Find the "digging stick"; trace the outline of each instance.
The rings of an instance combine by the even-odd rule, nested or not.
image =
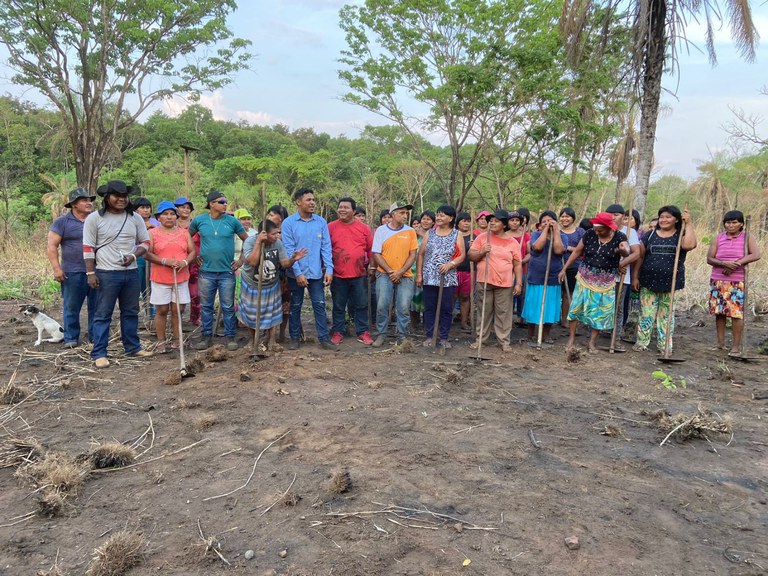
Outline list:
[[[679,259],[681,250],[682,240],[685,230],[686,224],[684,220],[681,223],[681,227],[675,253],[675,257],[673,267],[672,284],[670,294],[670,309],[669,316],[667,320],[665,344],[664,349],[664,359],[669,361],[671,350],[671,332],[674,315],[674,300],[676,288],[676,283]],[[684,211],[688,208],[687,202]]]
[[[553,232],[552,226],[550,227],[549,238],[549,245],[545,270],[543,293],[541,302],[540,317],[538,325],[537,345],[537,349],[541,350],[542,346],[543,332],[544,317],[547,293],[547,284],[548,282],[554,243]]]
[[[180,356],[180,375],[182,378],[191,376],[186,367],[184,348],[184,337],[182,329],[182,317],[179,300],[179,295],[177,277],[177,272],[176,268],[173,268],[174,290],[178,324],[179,350]]]
[[[261,311],[263,280],[263,275],[265,251],[265,246],[263,242],[260,246],[260,252],[258,261],[257,300],[256,320],[255,324],[254,337],[252,345],[252,355],[258,355],[260,342],[260,329]],[[266,182],[263,182],[261,193],[261,199],[262,209],[261,230],[266,233]]]
[[[438,340],[439,325],[440,317],[440,313],[442,301],[444,285],[444,275],[440,273],[439,289],[438,290],[437,306],[435,316],[435,320],[433,326],[432,346],[435,350]]]
[[[485,259],[485,273],[483,285],[483,292],[481,309],[480,330],[478,341],[478,346],[477,359],[481,360],[481,352],[483,340],[485,318],[484,317],[486,305],[487,290],[489,269],[489,259],[490,253],[487,253]],[[490,228],[489,226],[486,236],[486,242],[490,247]]]
[[[475,263],[470,260],[470,324],[472,333],[475,334],[476,322],[476,309],[475,296],[476,292],[475,285]],[[474,240],[473,234],[472,230],[475,224],[475,213],[473,208],[471,211],[471,224],[470,231],[471,239]]]
[[[748,300],[748,272],[749,264],[743,266],[744,270],[744,291],[743,308],[742,331],[739,353],[741,357],[745,356],[747,333]],[[744,248],[743,253],[745,258],[749,253],[750,216],[746,216],[745,221],[745,227]]]

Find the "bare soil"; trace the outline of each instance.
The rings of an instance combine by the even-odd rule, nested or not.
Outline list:
[[[675,353],[687,362],[662,365],[652,352],[566,357],[563,330],[555,328],[556,346],[541,352],[519,343],[509,355],[490,345],[483,353],[487,361],[473,362],[466,341],[457,333],[453,348],[443,356],[421,347],[367,349],[348,336],[339,353],[322,351],[312,342],[256,363],[245,348],[229,354],[224,362],[203,361],[204,370],[174,386],[163,382],[180,368],[175,354],[139,361],[122,358],[116,345],[111,368],[96,372],[83,349],[65,352],[56,344],[34,349],[35,329],[4,302],[0,308],[0,386],[12,380],[34,393],[22,402],[0,407],[1,439],[33,437],[47,450],[75,457],[90,452],[95,442],[116,441],[136,445],[137,459],[132,467],[92,471],[53,518],[40,515],[36,486],[15,476],[15,467],[0,468],[0,575],[48,574],[55,565],[62,574],[84,574],[96,550],[112,535],[126,529],[143,537],[143,559],[129,574],[198,575],[221,574],[327,575],[450,574],[503,575],[755,575],[768,573],[768,362],[742,363],[710,350],[714,335],[713,320],[695,311],[679,316]],[[684,441],[658,428],[653,418],[661,410],[693,416],[700,407],[716,419],[730,419],[733,434],[710,433]],[[759,315],[750,325],[750,341],[761,342],[768,334],[768,326]],[[687,388],[667,389],[651,374],[659,369]],[[565,545],[571,536],[579,539],[576,550]]]

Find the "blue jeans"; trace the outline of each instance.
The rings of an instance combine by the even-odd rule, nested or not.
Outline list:
[[[376,321],[377,335],[386,335],[389,318],[390,303],[395,299],[394,306],[396,313],[398,337],[408,337],[410,318],[410,304],[413,296],[414,284],[413,278],[407,278],[403,277],[395,290],[395,286],[386,273],[376,272],[376,286],[377,304]]]
[[[355,334],[359,336],[368,330],[368,314],[366,280],[366,275],[355,278],[340,278],[334,277],[331,286],[331,291],[333,302],[333,310],[332,315],[334,332],[345,333],[345,315],[348,304],[355,324]]]
[[[217,290],[224,323],[224,333],[226,337],[235,337],[237,326],[234,301],[235,295],[235,275],[233,271],[223,272],[211,272],[200,270],[198,283],[201,308],[202,337],[214,336],[214,307]]]
[[[319,341],[324,341],[329,339],[329,335],[324,294],[324,285],[322,279],[309,279],[307,289],[312,303],[317,337]],[[289,323],[289,333],[291,340],[295,341],[300,339],[302,326],[301,321],[301,310],[303,303],[305,288],[299,287],[295,278],[288,277],[288,284],[291,296],[290,304]]]
[[[88,328],[87,329],[89,340],[93,341],[93,321],[96,308],[97,292],[88,286],[86,272],[67,273],[67,278],[61,284],[64,332],[64,343],[78,343],[80,339],[81,328],[80,323],[80,314],[83,303],[87,301]]]
[[[425,334],[427,339],[432,339],[436,316],[439,313],[439,339],[444,340],[448,339],[451,326],[453,319],[453,299],[456,286],[444,286],[439,311],[437,309],[437,303],[439,291],[439,287],[431,285],[423,285],[424,305],[424,314]]]
[[[93,360],[107,356],[107,348],[110,336],[110,327],[115,304],[119,303],[120,315],[120,329],[122,342],[126,354],[132,354],[141,350],[138,334],[139,294],[140,285],[137,269],[110,271],[96,270],[96,275],[99,281],[99,287],[96,291],[96,309],[94,314],[92,339],[94,344],[90,355]]]

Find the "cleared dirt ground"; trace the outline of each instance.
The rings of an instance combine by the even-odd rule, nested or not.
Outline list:
[[[557,345],[541,352],[519,343],[509,355],[489,345],[483,362],[470,361],[471,350],[459,336],[444,357],[418,346],[372,350],[348,338],[339,353],[321,351],[313,344],[255,363],[243,348],[174,387],[163,381],[178,370],[178,356],[166,355],[143,361],[123,359],[115,346],[111,368],[95,372],[84,349],[64,352],[55,344],[35,350],[32,323],[17,319],[12,303],[0,307],[0,383],[25,387],[34,394],[19,403],[0,406],[1,435],[6,448],[10,438],[35,438],[47,450],[75,457],[108,439],[135,445],[141,455],[131,468],[90,472],[53,518],[39,515],[41,486],[17,477],[17,467],[0,468],[0,575],[48,574],[54,564],[62,574],[85,574],[95,550],[123,528],[143,536],[142,559],[130,574],[385,575],[389,574],[652,575],[755,575],[768,573],[768,383],[766,362],[741,363],[709,350],[714,336],[713,320],[696,312],[679,316],[676,352],[687,362],[661,366],[653,353],[600,354],[567,361],[562,330],[554,329]],[[694,417],[700,407],[714,422],[729,421],[733,432],[683,440],[658,427],[659,411]],[[750,326],[752,343],[766,339],[768,328],[760,316]],[[669,390],[651,375],[658,369],[688,387]],[[578,549],[566,547],[568,537],[578,537]]]

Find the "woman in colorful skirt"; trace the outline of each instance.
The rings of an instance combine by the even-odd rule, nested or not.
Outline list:
[[[532,340],[541,318],[541,306],[543,301],[545,306],[543,318],[543,342],[552,343],[550,336],[552,324],[560,321],[562,292],[558,277],[563,267],[562,255],[566,252],[568,238],[560,229],[555,212],[543,211],[539,218],[539,229],[531,235],[529,246],[531,257],[528,267],[528,278],[522,316],[528,327],[528,339]],[[549,274],[545,279],[548,258],[550,263]],[[552,253],[549,257],[550,243],[552,241]]]
[[[723,218],[724,231],[712,239],[707,256],[707,262],[712,268],[710,280],[709,314],[716,316],[716,325],[717,343],[713,350],[722,350],[726,348],[725,338],[727,318],[731,318],[733,339],[729,355],[739,355],[743,328],[744,306],[744,292],[745,266],[760,259],[760,252],[755,237],[750,234],[747,240],[747,253],[745,254],[744,214],[740,211],[734,210],[726,213]]]
[[[423,288],[424,304],[424,318],[426,337],[424,347],[431,347],[434,333],[435,320],[439,316],[439,340],[437,345],[445,349],[451,347],[448,339],[453,315],[454,293],[458,284],[457,268],[465,258],[464,240],[459,237],[459,231],[453,227],[457,212],[452,206],[444,205],[438,208],[435,220],[436,226],[428,230],[419,250],[417,260],[416,285]],[[441,283],[443,287],[441,299],[438,307],[438,299]]]
[[[654,323],[657,331],[657,348],[661,354],[666,346],[667,332],[667,325],[670,321],[670,332],[674,333],[674,312],[671,305],[672,280],[676,250],[679,239],[681,248],[674,290],[682,290],[685,285],[685,261],[688,252],[697,247],[697,240],[688,211],[681,212],[678,207],[673,205],[660,208],[658,212],[658,222],[655,229],[644,236],[641,242],[641,258],[635,263],[632,278],[632,289],[639,292],[640,308],[636,342],[632,349],[636,351],[644,351],[648,348]],[[681,240],[680,240],[682,221],[686,226]],[[670,333],[670,350],[672,342]]]
[[[565,348],[573,348],[578,321],[590,328],[588,353],[597,354],[596,341],[600,331],[613,329],[615,309],[615,284],[621,258],[629,255],[630,250],[627,238],[623,233],[618,231],[612,215],[602,211],[589,221],[594,227],[588,230],[568,259],[559,275],[559,282],[565,281],[565,270],[582,255],[584,259],[579,266],[576,285],[568,315],[569,325],[569,339]]]
[[[266,227],[258,235],[250,237],[243,243],[243,256],[245,261],[242,268],[240,297],[237,313],[239,319],[249,330],[253,339],[256,329],[267,331],[266,340],[267,350],[278,351],[282,348],[275,343],[275,327],[280,325],[283,319],[281,288],[279,271],[292,265],[308,253],[304,247],[289,258],[282,242],[278,237],[279,226],[267,219],[260,228]],[[256,319],[259,308],[259,266],[263,267],[262,277],[259,326],[256,326]],[[263,246],[264,260],[260,265]]]

